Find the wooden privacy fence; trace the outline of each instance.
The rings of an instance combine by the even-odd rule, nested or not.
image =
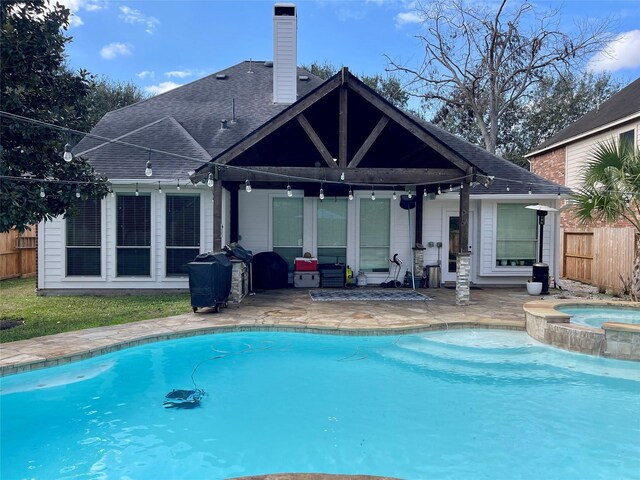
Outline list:
[[[18,277],[24,277],[34,275],[36,271],[36,229],[33,227],[21,234],[15,230],[0,234],[0,280]]]
[[[563,239],[563,277],[607,288],[622,289],[623,285],[620,276],[627,282],[631,278],[633,269],[635,229],[631,228],[619,228],[604,227],[595,228],[590,232],[564,232]]]

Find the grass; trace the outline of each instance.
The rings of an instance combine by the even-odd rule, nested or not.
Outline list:
[[[38,297],[35,292],[35,281],[32,277],[25,279],[0,281],[0,319],[5,323],[12,320],[25,323],[9,329],[0,330],[0,343],[95,327],[121,324],[148,319],[165,317],[191,312],[189,293],[149,295],[99,296],[74,296]]]

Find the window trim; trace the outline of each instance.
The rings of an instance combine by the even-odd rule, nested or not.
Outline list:
[[[167,211],[167,196],[185,196],[198,197],[200,205],[200,227],[199,238],[200,236],[199,254],[205,253],[205,238],[204,231],[206,230],[205,217],[205,206],[202,197],[201,192],[195,191],[182,191],[173,193],[159,194],[162,198],[161,202],[163,219],[162,226],[162,230],[161,249],[163,253],[162,266],[162,281],[188,280],[188,273],[183,275],[177,274],[167,274],[167,261],[168,257],[167,252],[168,248],[179,249],[195,249],[195,247],[167,247],[167,225],[166,221]]]
[[[500,266],[496,265],[497,257],[497,236],[498,214],[498,205],[511,204],[522,205],[523,207],[531,203],[523,200],[515,200],[513,201],[497,201],[493,203],[492,210],[493,215],[492,230],[491,255],[491,272],[501,274],[505,276],[531,276],[532,266]],[[534,264],[538,261],[537,255],[538,249],[537,240],[538,242],[538,231],[536,225],[536,243]],[[552,233],[548,231],[546,237]],[[544,202],[539,203],[544,204]]]
[[[108,268],[107,261],[107,224],[105,220],[107,215],[107,197],[100,200],[100,212],[101,216],[100,229],[101,229],[100,236],[101,241],[100,252],[101,271],[100,275],[90,276],[86,275],[78,276],[67,276],[67,236],[66,219],[62,218],[61,236],[63,248],[62,249],[62,268],[65,274],[61,279],[62,282],[107,281],[107,272]],[[91,249],[96,247],[87,247]]]
[[[112,200],[112,212],[110,216],[113,228],[109,237],[112,243],[110,249],[112,257],[112,270],[109,276],[109,280],[113,282],[155,282],[157,276],[156,259],[156,226],[158,222],[156,218],[157,210],[157,203],[154,185],[139,185],[139,191],[140,195],[146,195],[150,196],[150,236],[151,240],[150,249],[150,276],[119,276],[117,270],[117,231],[117,199],[118,195],[135,195],[135,186],[128,185],[124,188],[114,189],[115,196]]]

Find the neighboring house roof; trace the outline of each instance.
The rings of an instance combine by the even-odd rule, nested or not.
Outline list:
[[[288,106],[272,103],[273,68],[269,62],[245,61],[231,67],[175,89],[129,106],[107,113],[92,130],[91,134],[108,139],[118,139],[147,148],[180,153],[185,156],[199,158],[204,162],[244,137]],[[74,154],[87,158],[97,171],[106,175],[111,179],[145,179],[144,170],[148,154],[145,150],[110,142],[87,136],[74,149]],[[168,156],[156,164],[156,155],[152,153],[154,179],[175,179],[180,172],[182,180],[188,178],[187,171],[197,169],[199,163]],[[298,79],[298,92],[301,97],[322,83],[322,79],[299,67],[297,75],[307,77],[306,81]],[[227,120],[230,128],[232,119],[232,101],[235,106],[235,121],[233,128],[221,129],[221,120]],[[155,123],[170,117],[175,125],[170,122]],[[183,134],[179,133],[177,126],[183,128]]]
[[[575,137],[581,137],[589,133],[593,133],[606,127],[611,124],[623,119],[636,116],[640,116],[640,78],[638,78],[597,107],[584,115],[576,121],[536,147],[534,150],[526,155],[527,157],[536,155],[552,148],[556,148],[568,142]]]

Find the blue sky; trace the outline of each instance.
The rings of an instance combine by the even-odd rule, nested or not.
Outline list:
[[[73,68],[84,68],[93,73],[121,81],[132,81],[151,94],[162,92],[248,59],[272,60],[272,15],[273,1],[163,0],[140,1],[58,0],[70,8],[73,14],[69,33],[74,39],[67,49],[69,62]],[[328,61],[337,66],[346,65],[356,74],[384,73],[387,64],[384,55],[407,62],[417,61],[423,57],[420,43],[415,37],[420,31],[414,0],[371,0],[367,1],[299,0],[295,2],[298,8],[298,64]],[[611,55],[592,59],[592,68],[597,71],[606,69],[625,84],[640,76],[640,0],[576,1],[536,1],[535,9],[560,8],[563,28],[571,29],[575,22],[606,17],[616,18],[610,32],[616,36],[611,46]]]

